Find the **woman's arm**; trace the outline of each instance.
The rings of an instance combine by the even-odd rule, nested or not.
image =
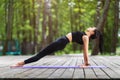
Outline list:
[[[88,36],[85,35],[82,37],[83,41],[83,47],[84,59],[84,66],[88,66],[89,65],[88,58],[88,50],[89,40]]]

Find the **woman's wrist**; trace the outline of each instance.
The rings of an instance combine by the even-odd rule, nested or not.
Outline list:
[[[84,64],[87,66],[88,66],[91,64],[89,63]]]
[[[23,61],[19,62],[16,64],[20,65],[24,65],[26,63]]]

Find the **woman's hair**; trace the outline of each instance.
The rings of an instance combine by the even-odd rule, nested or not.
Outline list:
[[[99,49],[102,54],[103,50],[103,36],[101,32],[99,30],[95,29],[94,31],[94,35],[92,35],[91,34],[90,39],[94,39],[98,38],[99,40]]]

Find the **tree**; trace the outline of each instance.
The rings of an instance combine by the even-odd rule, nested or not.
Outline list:
[[[100,15],[100,11],[102,7],[101,6],[101,2],[102,4],[101,0],[98,0],[97,5],[95,18],[95,26],[97,26],[98,21],[99,23]]]
[[[118,40],[118,36],[119,22],[119,0],[115,0],[114,11],[114,25],[112,33],[113,31],[113,35],[111,35],[115,38],[112,38],[112,42],[111,47],[112,45],[111,49],[111,52],[115,54],[116,54],[116,49]]]
[[[36,49],[38,48],[37,43],[38,45],[38,35],[39,33],[38,32],[40,24],[40,19],[39,21],[40,17],[41,5],[42,1],[40,0],[38,0],[36,1],[38,6],[37,7],[36,20],[36,22],[34,32],[34,48],[35,54],[38,50]]]
[[[48,44],[52,42],[53,40],[53,30],[52,23],[52,19],[51,6],[51,0],[49,0],[48,3],[48,25],[49,31],[48,40]]]
[[[42,48],[46,46],[47,42],[47,36],[46,32],[47,22],[47,1],[49,0],[44,0],[43,15],[42,28]]]
[[[115,1],[118,6],[118,0],[10,0],[1,0],[0,3],[0,10],[1,14],[0,15],[0,19],[2,19],[0,23],[0,39],[8,41],[6,40],[16,39],[20,42],[21,46],[22,54],[32,54],[37,53],[39,47],[39,51],[41,49],[53,41],[57,38],[66,34],[72,31],[83,31],[87,28],[94,25],[95,26],[100,29],[103,34],[104,32],[105,40],[104,47],[108,47],[103,51],[111,53],[115,53],[116,45],[118,45],[117,40],[117,33],[119,28],[118,25],[118,17],[117,6],[115,7],[117,8],[114,7],[115,3]],[[71,53],[73,51],[77,52],[81,50],[80,45],[78,44],[69,44],[63,51],[63,53]],[[90,45],[90,50],[93,46],[94,51],[93,52],[97,55],[99,51],[99,49],[95,46],[99,45],[96,42],[95,45]],[[5,53],[7,50],[7,42],[5,42],[4,51]],[[115,35],[114,39],[111,37]],[[111,3],[110,8],[109,6]],[[108,9],[109,8],[109,12]]]
[[[33,40],[34,42],[33,37],[34,33],[33,33],[35,25],[35,19],[34,6],[35,2],[34,4],[34,0],[29,1],[25,0],[21,0],[22,5],[21,8],[22,6],[21,17],[22,15],[21,19],[22,21],[20,25],[21,25],[20,28],[21,33],[22,37],[22,42],[21,43],[22,47],[21,45],[22,54],[33,54],[34,52],[34,47]],[[29,10],[31,9],[34,11]]]
[[[103,12],[97,25],[97,28],[103,33],[104,26],[106,21],[109,8],[110,2],[110,0],[106,0],[105,3],[103,10]],[[90,55],[97,55],[99,52],[99,45],[98,47],[99,43],[99,39],[96,39],[95,42],[94,47],[92,51],[92,54]]]
[[[6,16],[5,14],[6,18],[6,39],[3,52],[5,54],[6,51],[7,53],[8,43],[8,42],[12,40],[12,33],[13,19],[13,0],[8,0],[8,3],[7,0],[5,0],[6,6],[5,5],[5,10]]]

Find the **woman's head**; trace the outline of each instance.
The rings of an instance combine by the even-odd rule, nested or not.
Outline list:
[[[99,49],[102,54],[103,50],[103,36],[101,32],[96,28],[94,27],[90,27],[92,28],[88,28],[87,31],[89,31],[91,35],[90,38],[90,39],[94,39],[98,38],[99,40]]]
[[[95,34],[94,33],[94,30],[96,30],[96,27],[91,27],[87,28],[86,32],[87,32],[91,35]]]

